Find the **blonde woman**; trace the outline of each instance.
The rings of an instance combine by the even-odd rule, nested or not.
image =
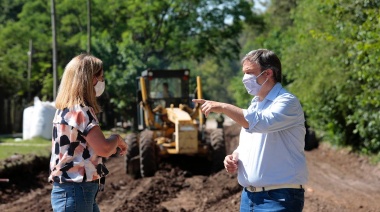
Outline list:
[[[50,175],[48,179],[53,185],[51,196],[51,203],[54,211],[99,211],[95,198],[98,191],[104,184],[104,177],[109,173],[102,161],[102,157],[107,157],[115,154],[118,148],[120,148],[120,154],[125,154],[127,146],[119,134],[114,134],[106,139],[100,128],[96,114],[101,111],[96,98],[102,94],[105,88],[103,65],[101,60],[89,54],[82,54],[73,58],[66,66],[64,72],[59,89],[55,104],[57,109],[53,122],[52,153],[50,163]]]

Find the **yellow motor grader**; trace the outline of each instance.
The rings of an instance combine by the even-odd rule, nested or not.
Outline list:
[[[192,98],[202,98],[202,86],[200,77],[196,77],[196,86],[194,93],[190,93],[190,70],[186,69],[176,70],[157,70],[149,69],[142,72],[141,76],[136,79],[137,91],[137,111],[135,119],[135,128],[137,128],[137,132],[127,134],[126,139],[128,146],[128,151],[126,155],[126,173],[135,178],[153,176],[156,171],[161,158],[166,156],[184,154],[182,155],[200,156],[204,156],[211,160],[210,172],[220,170],[223,166],[223,160],[226,154],[223,129],[219,128],[206,131],[203,114],[200,111],[200,105],[192,103]]]

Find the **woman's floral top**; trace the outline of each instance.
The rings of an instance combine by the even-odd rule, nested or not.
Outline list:
[[[109,173],[103,164],[102,157],[96,155],[94,151],[85,138],[85,137],[93,127],[100,125],[92,107],[78,105],[72,108],[66,108],[63,110],[57,110],[53,122],[52,153],[50,163],[50,171],[49,182],[59,182],[57,183],[74,182],[78,183],[97,180]]]

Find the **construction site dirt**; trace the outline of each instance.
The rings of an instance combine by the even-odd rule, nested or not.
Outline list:
[[[207,164],[204,160],[186,156],[171,157],[163,160],[154,176],[150,177],[134,179],[127,175],[125,169],[125,158],[121,156],[115,156],[106,160],[106,165],[110,172],[106,179],[105,191],[98,192],[97,201],[101,211],[138,211],[149,212],[178,211],[182,212],[187,211],[201,212],[206,211],[239,211],[240,195],[242,188],[238,183],[236,174],[230,174],[222,170],[215,173],[210,173],[207,168]],[[307,160],[309,173],[309,181],[305,186],[305,202],[304,211],[309,212],[363,211],[370,212],[380,212],[380,166],[370,164],[367,158],[353,153],[345,149],[334,148],[322,142],[317,149],[305,152]],[[8,176],[11,182],[0,182],[0,211],[51,211],[50,194],[52,186],[47,182],[49,158],[36,158],[33,163],[29,163],[14,171],[12,176]],[[240,128],[237,124],[224,125],[227,154],[231,152],[238,144]]]

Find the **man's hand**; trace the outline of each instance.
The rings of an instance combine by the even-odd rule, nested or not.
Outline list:
[[[238,167],[238,154],[237,152],[233,152],[232,155],[227,155],[224,160],[224,164],[225,168],[228,173],[235,173],[237,171]]]
[[[222,113],[230,118],[242,127],[247,128],[249,127],[249,123],[247,121],[244,116],[243,109],[240,108],[236,106],[226,103],[219,102],[206,100],[202,99],[193,99],[192,101],[197,104],[201,104],[201,111],[206,117],[212,112],[218,113]]]
[[[201,109],[202,113],[204,113],[207,118],[209,114],[209,113],[213,112],[218,113],[222,113],[223,111],[223,107],[224,103],[213,101],[206,100],[202,99],[193,99],[192,101],[196,103],[201,104]]]

